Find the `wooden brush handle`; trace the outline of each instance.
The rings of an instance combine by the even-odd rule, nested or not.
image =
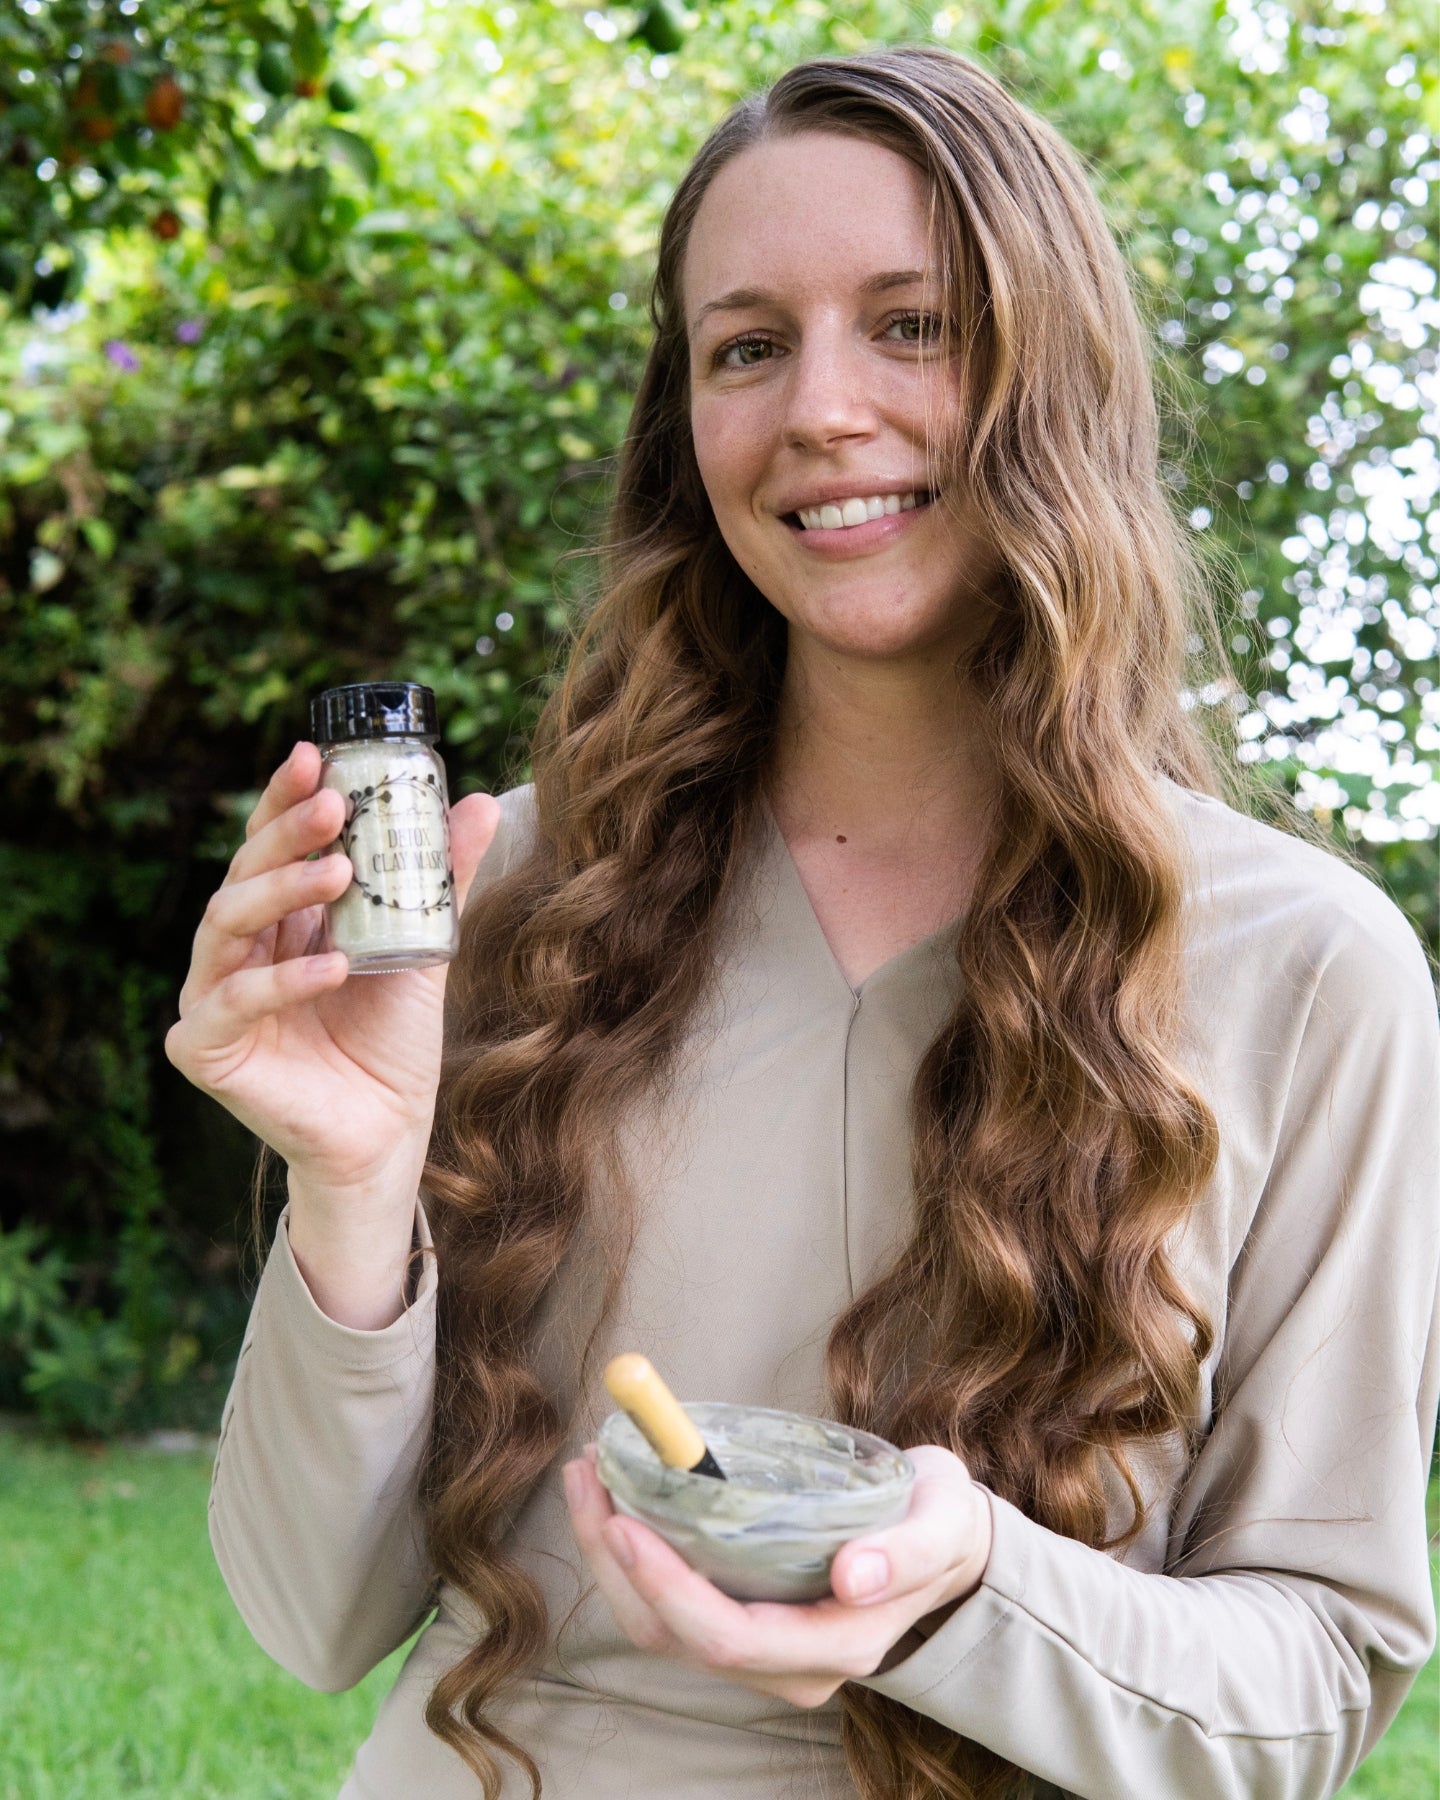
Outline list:
[[[625,1353],[609,1361],[604,1373],[605,1386],[618,1405],[627,1413],[665,1465],[678,1469],[693,1470],[709,1456],[703,1437],[647,1358],[637,1353]]]

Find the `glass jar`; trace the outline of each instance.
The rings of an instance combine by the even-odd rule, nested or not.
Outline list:
[[[726,1480],[665,1466],[624,1410],[609,1415],[597,1435],[597,1471],[617,1510],[651,1527],[693,1567],[734,1599],[759,1601],[812,1601],[831,1593],[829,1568],[840,1547],[852,1538],[899,1522],[909,1510],[915,1467],[898,1448],[872,1434],[807,1415],[714,1402],[696,1402],[683,1406],[724,1472]]]
[[[439,735],[434,692],[414,682],[355,684],[328,689],[311,701],[311,733],[322,754],[321,786],[337,789],[346,802],[345,823],[332,850],[348,854],[354,874],[349,888],[326,908],[327,948],[345,952],[353,973],[388,973],[442,964],[452,959],[459,947],[445,769],[433,746]]]

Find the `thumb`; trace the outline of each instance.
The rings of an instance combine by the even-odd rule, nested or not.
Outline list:
[[[462,915],[476,871],[492,843],[501,817],[501,807],[497,797],[485,794],[475,794],[458,801],[450,809],[450,830],[455,879],[456,917]]]
[[[850,1541],[837,1554],[831,1575],[835,1596],[854,1605],[893,1599],[943,1581],[963,1591],[981,1579],[990,1551],[990,1509],[984,1491],[973,1483],[963,1462],[941,1446],[916,1446],[907,1452],[917,1471],[907,1518],[896,1525]]]

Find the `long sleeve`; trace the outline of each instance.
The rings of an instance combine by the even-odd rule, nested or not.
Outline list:
[[[1440,1102],[1434,998],[1423,954],[1397,912],[1375,895],[1300,973],[1294,963],[1273,975],[1272,1008],[1298,1018],[1292,1043],[1278,1030],[1264,1085],[1283,1097],[1269,1170],[1230,1268],[1211,1429],[1176,1493],[1163,1571],[1139,1569],[1053,1533],[996,1498],[994,1551],[983,1584],[915,1652],[864,1682],[1087,1800],[1322,1800],[1336,1791],[1390,1722],[1435,1642],[1423,1509],[1440,1377],[1435,1305],[1440,1234]]]
[[[438,1278],[434,1254],[424,1256],[417,1291],[406,1312],[381,1331],[357,1331],[328,1318],[312,1297],[288,1244],[288,1207],[281,1217],[251,1312],[224,1412],[210,1498],[210,1537],[225,1582],[252,1635],[275,1660],[312,1687],[333,1691],[351,1687],[412,1633],[434,1597],[415,1488],[433,1409]],[[502,820],[470,889],[469,900],[514,865],[533,834],[533,790],[525,785],[501,795]],[[417,1198],[416,1229],[421,1246],[434,1250],[428,1222]]]
[[[252,1635],[277,1662],[312,1687],[334,1692],[352,1686],[410,1634],[428,1609],[431,1585],[415,1497],[416,1476],[427,1436],[432,1402],[437,1281],[433,1257],[425,1257],[417,1293],[406,1313],[381,1331],[357,1331],[331,1320],[313,1301],[289,1246],[287,1207],[262,1275],[222,1419],[209,1508],[210,1537],[225,1582]],[[421,1241],[430,1241],[422,1209],[416,1209]]]

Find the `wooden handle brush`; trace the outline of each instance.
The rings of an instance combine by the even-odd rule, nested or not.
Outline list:
[[[723,1480],[727,1479],[694,1424],[647,1358],[635,1352],[615,1356],[606,1367],[603,1379],[610,1394],[628,1416],[666,1466]]]

